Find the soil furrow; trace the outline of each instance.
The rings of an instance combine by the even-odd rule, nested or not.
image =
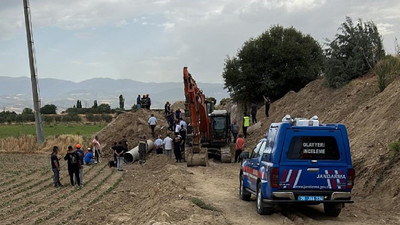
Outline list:
[[[45,185],[36,186],[35,189],[31,189],[29,192],[23,193],[25,194],[16,198],[15,197],[7,202],[3,202],[0,206],[4,204],[5,205],[10,205],[12,202],[12,208],[8,207],[7,210],[0,213],[0,219],[4,217],[14,211],[23,209],[30,206],[30,205],[34,205],[41,201],[48,196],[52,196],[56,197],[63,194],[62,189],[54,189],[49,192],[43,195],[42,192],[51,189],[53,185],[52,177],[49,182]],[[91,179],[98,174],[98,170],[102,170],[106,165],[100,167],[94,167],[96,166],[91,167],[87,170],[85,175]],[[69,176],[65,174],[67,180],[69,180]],[[93,170],[93,168],[97,168],[97,170]]]
[[[85,186],[76,193],[81,192],[78,197],[74,196],[74,198],[68,199],[70,201],[62,201],[57,204],[53,204],[52,210],[44,215],[39,215],[34,218],[29,218],[32,220],[33,219],[35,224],[43,223],[49,221],[50,224],[54,224],[56,222],[52,219],[61,214],[63,216],[70,215],[70,216],[74,215],[77,210],[79,210],[81,205],[87,205],[94,199],[100,195],[98,193],[106,183],[114,174],[115,170],[108,171],[106,176],[101,176],[101,179],[90,183],[89,185]]]
[[[43,211],[50,205],[53,207],[56,203],[62,202],[70,196],[76,193],[79,189],[73,189],[70,185],[66,184],[61,188],[53,189],[52,185],[52,181],[49,181],[49,184],[42,187],[39,193],[33,193],[36,194],[34,197],[30,197],[25,200],[25,203],[21,203],[19,204],[28,207],[31,205],[33,205],[28,203],[32,203],[36,206],[27,210],[23,210],[22,213],[7,215],[10,221],[6,220],[8,224],[9,223],[15,224],[24,219],[30,218],[34,215]],[[90,185],[89,184],[98,177],[106,166],[107,165],[97,166],[91,167],[88,171],[84,172],[84,182],[86,179],[86,184]],[[48,193],[43,194],[42,191],[48,190],[54,189]],[[17,209],[22,206],[15,206]],[[48,197],[51,196],[51,198]]]

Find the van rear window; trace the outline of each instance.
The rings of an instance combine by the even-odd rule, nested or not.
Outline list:
[[[332,136],[294,136],[291,141],[287,155],[287,159],[311,160],[315,159],[316,160],[338,160],[340,156],[336,139]]]

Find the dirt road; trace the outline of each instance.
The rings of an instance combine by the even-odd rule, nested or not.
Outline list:
[[[240,164],[223,164],[211,162],[209,167],[199,167],[187,168],[193,174],[191,190],[206,201],[211,202],[222,211],[223,217],[226,218],[228,224],[258,224],[340,224],[354,224],[358,225],[373,224],[400,224],[400,219],[399,214],[393,209],[388,211],[382,210],[379,205],[385,202],[380,203],[366,197],[355,196],[355,203],[347,205],[342,211],[341,215],[336,218],[328,217],[324,215],[322,206],[286,206],[278,208],[274,214],[265,216],[258,215],[256,211],[255,200],[254,195],[251,201],[247,202],[239,199],[238,194],[239,181],[238,176]]]
[[[61,161],[61,182],[65,185],[61,188],[53,188],[52,183],[52,173],[50,167],[49,155],[36,155],[0,154],[0,214],[1,224],[147,224],[151,225],[190,224],[213,224],[217,225],[232,224],[354,224],[400,224],[400,217],[396,209],[385,208],[385,201],[394,201],[398,199],[382,199],[376,201],[365,196],[355,196],[355,203],[346,207],[338,218],[331,218],[324,215],[321,206],[310,206],[278,208],[276,213],[266,216],[261,216],[256,213],[254,200],[248,202],[238,199],[238,178],[239,164],[222,164],[211,161],[209,167],[193,167],[189,168],[183,163],[178,164],[172,159],[167,160],[165,155],[150,155],[145,165],[141,166],[137,164],[124,165],[125,172],[119,172],[112,168],[108,168],[105,160],[101,163],[91,166],[84,166],[84,185],[82,189],[75,189],[70,187],[65,162]],[[199,201],[209,207],[200,207]]]

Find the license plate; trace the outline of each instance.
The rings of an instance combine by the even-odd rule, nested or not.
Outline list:
[[[323,201],[324,199],[324,197],[322,196],[298,196],[298,200],[301,201]]]

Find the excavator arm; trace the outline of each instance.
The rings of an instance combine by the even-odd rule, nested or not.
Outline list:
[[[185,111],[186,117],[189,123],[193,128],[192,136],[193,142],[191,147],[186,148],[185,157],[188,166],[207,165],[207,149],[201,146],[202,139],[209,140],[210,138],[210,119],[207,113],[207,108],[205,96],[201,90],[197,86],[196,82],[188,71],[187,67],[184,67],[183,70],[184,90],[185,96]]]

